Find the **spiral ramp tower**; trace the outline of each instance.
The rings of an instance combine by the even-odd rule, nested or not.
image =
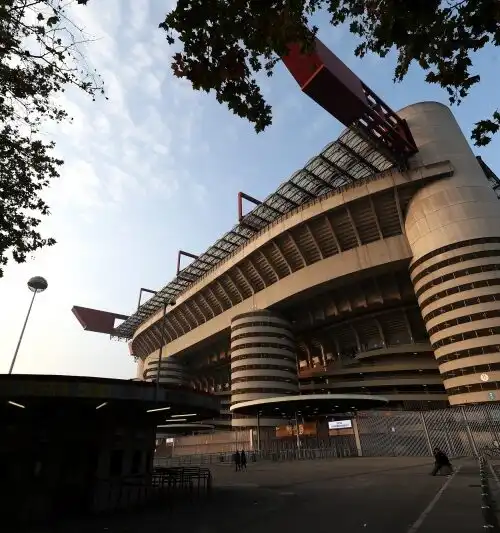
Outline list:
[[[160,368],[159,377],[159,383],[168,386],[174,386],[183,387],[187,386],[188,380],[185,368],[180,358],[174,356],[162,357]],[[143,379],[146,380],[156,381],[158,373],[159,355],[158,350],[146,358],[143,367]]]
[[[262,310],[236,315],[231,322],[231,404],[271,397],[299,394],[299,382],[297,368],[296,344],[290,323],[279,315],[267,310]],[[238,415],[233,415],[232,424],[233,428],[254,427],[258,424],[256,419]],[[263,418],[259,421],[261,426],[275,426],[283,422],[279,412],[276,418]]]
[[[410,267],[410,274],[420,308],[448,397],[450,405],[496,401],[500,400],[500,274],[500,211],[497,197],[451,112],[446,106],[435,102],[424,102],[407,107],[397,114],[407,121],[419,151],[410,161],[413,166],[421,166],[449,159],[454,169],[453,175],[430,183],[419,190],[409,204],[405,220],[406,233],[413,255]]]

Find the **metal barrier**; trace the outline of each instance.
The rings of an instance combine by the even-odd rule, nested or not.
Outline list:
[[[336,448],[297,448],[277,451],[269,451],[251,452],[247,453],[247,459],[250,464],[254,462],[263,461],[283,461],[306,460],[341,458],[355,456],[349,450]],[[184,456],[169,458],[159,458],[155,459],[155,468],[165,467],[172,468],[181,464],[190,464],[194,465],[199,464],[216,463],[220,465],[234,466],[233,454],[212,454],[208,455],[202,455]]]
[[[301,437],[301,448],[298,454],[295,439],[281,439],[273,437],[259,440],[263,451],[255,453],[256,460],[265,459],[288,460],[287,457],[316,458],[318,449],[320,457],[345,457],[361,455],[368,457],[407,456],[432,456],[434,447],[441,448],[450,458],[487,456],[500,458],[500,404],[473,405],[426,411],[376,411],[360,412],[356,418],[357,442],[355,435],[337,436],[320,435],[309,437]],[[219,453],[174,456],[170,458],[156,458],[154,464],[168,466],[206,465],[213,464],[231,464],[233,451],[223,450]],[[249,448],[239,445],[248,453]],[[255,440],[249,447],[256,447]]]
[[[491,531],[495,533],[499,533],[499,525],[495,507],[495,503],[491,493],[491,488],[490,486],[486,460],[482,455],[479,459],[479,465],[481,488],[481,507],[483,519],[483,528]]]
[[[493,449],[493,443],[500,443],[500,405],[494,404],[456,407],[429,411],[373,411],[360,413],[357,420],[362,456],[431,456],[433,447],[439,447],[451,457],[478,457],[483,449]]]
[[[183,467],[173,467],[167,468],[161,467],[157,467],[153,474],[152,481],[152,485],[160,490],[162,494],[165,492],[188,490],[186,491],[199,493],[203,491],[208,492],[212,486],[212,476],[210,470],[206,468],[192,467],[187,468]]]
[[[142,476],[129,476],[112,480],[101,480],[96,492],[93,509],[94,513],[111,512],[121,509],[136,507],[157,503],[164,502],[170,505],[176,501],[175,496],[197,496],[203,493],[208,493],[212,486],[212,476],[209,469],[196,467],[184,468],[163,468],[159,467],[146,479]]]

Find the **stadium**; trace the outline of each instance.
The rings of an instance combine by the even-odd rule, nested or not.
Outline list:
[[[239,194],[239,219],[236,225],[201,254],[179,251],[177,276],[128,316],[79,307],[72,309],[84,328],[129,341],[129,353],[137,359],[137,378],[209,392],[221,398],[221,414],[213,423],[220,429],[274,428],[284,423],[280,415],[257,418],[231,410],[234,405],[264,398],[316,394],[378,395],[388,399],[387,410],[419,411],[498,402],[500,379],[500,261],[500,215],[498,200],[500,182],[491,169],[474,154],[450,109],[437,102],[420,102],[394,112],[318,41],[315,54],[306,57],[296,50],[283,60],[304,91],[346,126],[345,131],[262,201],[243,192]],[[315,75],[305,74],[304,64],[312,61]],[[181,256],[193,259],[181,269]],[[115,328],[115,319],[125,320]]]

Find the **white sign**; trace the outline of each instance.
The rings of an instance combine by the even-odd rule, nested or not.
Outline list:
[[[481,381],[486,382],[489,380],[489,375],[486,373],[482,373],[480,377]]]
[[[328,424],[329,429],[341,429],[352,428],[352,421],[350,420],[337,420],[333,421],[329,421]]]

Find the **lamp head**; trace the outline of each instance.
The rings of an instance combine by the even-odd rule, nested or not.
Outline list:
[[[29,289],[33,292],[42,292],[47,289],[48,285],[48,283],[45,278],[44,278],[40,276],[35,276],[30,279],[27,284]]]

